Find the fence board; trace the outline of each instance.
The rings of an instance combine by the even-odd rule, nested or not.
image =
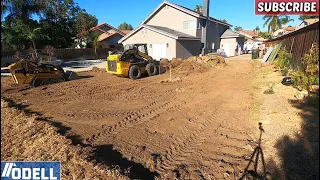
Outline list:
[[[270,47],[271,45],[281,43],[283,48],[285,48],[289,53],[291,49],[292,57],[292,65],[293,69],[302,69],[306,68],[302,66],[301,60],[304,54],[309,53],[309,51],[313,43],[316,43],[319,47],[319,22],[318,22],[311,25],[305,27],[298,30],[282,36],[274,39],[269,40],[265,42],[266,46],[266,47]]]

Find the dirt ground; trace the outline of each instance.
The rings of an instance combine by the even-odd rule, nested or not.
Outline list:
[[[248,55],[227,59],[227,66],[214,68],[195,73],[173,73],[173,78],[179,78],[179,81],[165,82],[169,77],[168,73],[157,76],[133,80],[114,76],[98,70],[78,73],[82,78],[77,80],[33,88],[13,84],[11,77],[1,77],[1,95],[7,101],[13,101],[19,107],[30,113],[34,113],[42,118],[38,119],[51,123],[59,128],[59,133],[70,138],[75,145],[94,148],[90,160],[100,166],[113,167],[118,168],[121,173],[135,179],[151,179],[155,178],[172,179],[239,179],[249,160],[258,139],[258,132],[257,124],[266,117],[267,113],[263,114],[262,108],[266,100],[261,98],[261,88],[266,87],[262,77],[256,75],[265,70],[258,67],[260,63],[252,63]],[[269,159],[275,153],[271,147],[266,153],[265,159]],[[268,146],[273,146],[272,136],[265,136]],[[284,134],[277,135],[280,139]],[[266,120],[262,124],[269,124]]]

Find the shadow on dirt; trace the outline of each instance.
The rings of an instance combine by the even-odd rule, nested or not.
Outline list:
[[[149,169],[145,168],[142,164],[131,161],[123,157],[121,153],[116,150],[114,150],[112,145],[100,145],[102,146],[92,147],[92,156],[88,160],[92,161],[99,164],[118,169],[120,172],[122,174],[129,177],[131,179],[138,179],[145,180],[153,179],[157,176],[159,176],[159,174],[155,172],[151,172]],[[64,126],[62,123],[53,121],[51,117],[43,117],[42,113],[32,111],[27,109],[28,105],[21,104],[14,102],[11,98],[2,97],[7,103],[8,101],[8,106],[22,111],[28,116],[37,115],[36,120],[42,121],[48,123],[53,126],[57,128],[57,132],[62,135],[71,140],[73,145],[79,145],[82,147],[89,147],[92,145],[85,144],[81,141],[84,140],[78,135],[74,135],[70,134],[71,127]]]
[[[312,180],[319,179],[319,100],[319,95],[307,98],[300,100],[290,100],[289,102],[295,107],[301,110],[299,114],[303,119],[300,132],[297,132],[294,138],[288,137],[290,136],[285,136],[277,142],[276,146],[278,150],[278,155],[282,162],[281,167],[276,167],[275,162],[271,159],[268,164],[269,169],[272,173],[273,179],[299,179]]]
[[[136,163],[125,158],[124,158],[122,154],[116,150],[113,149],[113,145],[99,145],[101,146],[96,146],[92,156],[90,160],[94,161],[99,164],[118,169],[120,173],[127,176],[131,179],[135,179],[148,180],[153,179],[160,174],[154,172],[152,172],[141,164],[140,163]]]

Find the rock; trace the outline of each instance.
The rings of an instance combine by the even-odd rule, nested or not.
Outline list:
[[[243,148],[251,152],[255,151],[254,150],[249,144],[243,147]]]

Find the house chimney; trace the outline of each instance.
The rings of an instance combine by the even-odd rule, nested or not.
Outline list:
[[[202,41],[204,45],[202,49],[202,50],[201,54],[204,55],[208,53],[207,35],[207,34],[209,19],[209,6],[210,0],[204,0],[204,4],[203,15],[204,16],[207,18],[204,21],[202,32]]]

